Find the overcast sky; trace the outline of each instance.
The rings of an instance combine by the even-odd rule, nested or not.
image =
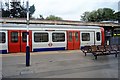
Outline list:
[[[80,15],[86,11],[98,10],[96,9],[101,8],[111,8],[115,10],[116,11],[118,11],[118,3],[120,0],[29,0],[30,5],[34,4],[36,9],[36,10],[33,16],[37,18],[38,16],[39,18],[39,14],[43,15],[44,18],[45,16],[45,18],[50,15],[55,15],[61,17],[66,20],[80,20]],[[22,2],[25,1],[25,2],[28,0],[21,0]]]

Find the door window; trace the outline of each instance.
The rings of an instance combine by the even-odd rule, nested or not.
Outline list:
[[[100,41],[100,32],[97,32],[96,35],[97,41]]]
[[[27,32],[22,32],[22,40],[23,42],[27,42]]]
[[[18,42],[18,32],[11,32],[11,42]]]
[[[75,32],[75,38],[77,42],[79,39],[78,32]]]
[[[6,37],[5,32],[0,32],[0,43],[5,43],[6,41]]]
[[[69,32],[69,41],[72,42],[72,32]]]

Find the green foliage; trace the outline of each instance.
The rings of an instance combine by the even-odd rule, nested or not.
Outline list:
[[[33,5],[31,6],[30,6],[29,10],[31,15],[34,14],[35,10],[35,6]]]
[[[27,16],[27,8],[23,6],[20,5],[22,4],[18,1],[19,2],[12,2],[10,3],[11,7],[11,9],[9,9],[9,5],[10,4],[6,3],[5,4],[7,8],[7,9],[2,8],[2,17],[7,17],[20,18],[26,18]],[[35,7],[33,4],[32,7],[31,5],[29,9],[30,11],[30,16],[29,14],[30,18],[34,13],[35,11]]]
[[[108,8],[104,8],[103,11],[103,16],[104,20],[107,20],[105,21],[109,20],[113,20],[114,16],[114,12],[116,11],[113,10]]]
[[[63,18],[59,17],[53,15],[51,15],[47,17],[46,20],[63,20],[61,19]]]
[[[117,11],[114,15],[114,19],[120,21],[120,10],[118,13]]]
[[[84,15],[81,16],[82,19],[80,20],[85,21],[89,21],[88,18],[89,20],[89,16],[90,12],[86,12],[82,14]]]
[[[107,8],[100,8],[100,9],[92,11],[93,12],[84,12],[82,16],[81,15],[81,20],[84,21],[94,22],[105,21],[111,21],[116,20],[117,16],[117,12],[115,15],[114,11],[115,12],[113,9]]]

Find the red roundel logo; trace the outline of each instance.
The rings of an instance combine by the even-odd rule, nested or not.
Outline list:
[[[50,47],[54,44],[51,43],[49,43],[48,46]]]

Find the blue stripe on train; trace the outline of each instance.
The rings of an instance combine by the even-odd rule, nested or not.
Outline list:
[[[7,54],[7,50],[0,50],[0,54]]]
[[[61,47],[57,48],[41,48],[33,49],[33,52],[37,52],[44,51],[54,51],[61,50],[65,50],[65,47]]]

